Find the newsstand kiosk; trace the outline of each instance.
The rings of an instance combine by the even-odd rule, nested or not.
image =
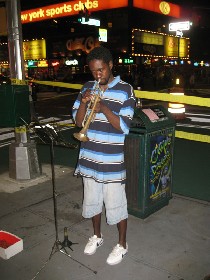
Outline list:
[[[126,190],[128,205],[128,210],[129,214],[139,217],[144,219],[153,213],[169,203],[169,201],[172,197],[173,169],[173,156],[175,132],[175,120],[171,114],[167,110],[167,109],[159,105],[155,105],[148,108],[135,108],[135,112],[133,120],[131,124],[130,131],[125,140],[125,159],[127,176],[126,185]]]

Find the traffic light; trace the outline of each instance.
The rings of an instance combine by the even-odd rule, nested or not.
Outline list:
[[[82,10],[80,11],[79,12],[78,22],[82,23],[80,22],[82,22],[83,12]]]
[[[84,12],[85,22],[88,22],[90,17],[90,14],[88,10],[85,6],[85,4],[83,4],[84,6]]]
[[[90,18],[90,12],[88,10],[85,6],[85,4],[83,4],[84,8],[84,9],[79,11],[78,23],[79,21],[80,23],[84,20],[81,18],[84,18],[85,22],[88,22]]]

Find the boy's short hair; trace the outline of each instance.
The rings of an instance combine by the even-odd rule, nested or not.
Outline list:
[[[100,47],[95,47],[95,48],[91,50],[87,57],[87,62],[89,65],[89,62],[95,59],[100,60],[101,60],[107,64],[109,64],[110,61],[113,61],[113,58],[111,52],[106,48],[102,46],[98,46]]]

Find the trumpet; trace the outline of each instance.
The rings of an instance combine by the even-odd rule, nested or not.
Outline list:
[[[96,106],[100,99],[102,92],[99,85],[100,81],[99,79],[98,81],[93,92],[93,101],[91,100],[88,105],[85,116],[82,123],[83,127],[78,133],[74,133],[73,136],[78,140],[82,142],[86,142],[90,140],[89,139],[87,136],[87,131],[89,127],[91,122],[94,120],[95,116],[95,110]],[[90,110],[90,114],[89,112]]]

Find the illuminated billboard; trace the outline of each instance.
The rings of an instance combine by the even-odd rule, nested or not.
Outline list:
[[[140,0],[142,1],[137,0],[133,0],[133,7],[135,8],[139,8],[162,14],[168,16],[176,18],[180,18],[181,16],[181,9],[179,5],[173,4],[169,2],[157,0]]]
[[[180,31],[188,30],[190,29],[190,25],[191,25],[190,21],[186,21],[182,22],[177,22],[169,23],[169,31],[173,31],[182,30]]]
[[[109,10],[119,8],[123,8],[128,7],[128,0],[117,0],[113,1],[109,0],[103,1],[105,0],[87,0],[83,2],[79,0],[74,0],[72,1],[64,2],[42,7],[28,10],[21,12],[21,20],[22,24],[26,23],[39,21],[61,17],[71,16],[79,14],[79,11],[81,11],[86,7],[90,13],[103,10]],[[157,0],[133,0],[133,7],[151,11],[157,13],[176,18],[181,18],[181,9],[179,5],[173,4],[169,2]]]
[[[29,60],[27,64],[29,68],[44,67],[48,67],[48,63],[47,60],[43,60],[39,61]]]
[[[161,57],[177,57],[188,58],[189,56],[189,45],[190,43],[189,38],[179,38],[175,36],[149,31],[137,29],[133,29],[132,32],[132,56],[138,56]],[[179,50],[179,54],[178,56],[178,52]]]
[[[107,29],[99,28],[99,41],[106,42],[107,42]]]
[[[90,19],[86,21],[85,17],[81,17],[80,21],[78,21],[82,24],[84,24],[96,26],[100,26],[100,20],[92,18],[88,18]]]
[[[128,0],[123,0],[107,1],[101,0],[95,1],[87,0],[83,2],[76,0],[72,1],[70,1],[47,6],[29,10],[23,11],[21,13],[21,21],[23,24],[26,23],[44,20],[67,16],[77,15],[80,11],[84,9],[83,3],[85,6],[88,10],[90,12],[94,12],[96,11],[110,9],[126,7],[128,6]]]
[[[41,39],[43,40],[24,41],[23,44],[23,52],[24,60],[29,60],[42,59],[46,59],[46,43],[45,39]]]

